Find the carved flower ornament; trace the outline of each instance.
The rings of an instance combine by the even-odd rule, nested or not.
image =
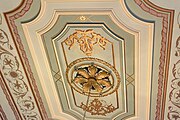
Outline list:
[[[90,65],[90,66],[82,68],[75,68],[75,70],[77,73],[74,79],[73,80],[76,84],[80,84],[82,87],[83,92],[90,93],[92,90],[98,92],[100,95],[102,91],[105,88],[111,87],[111,82],[109,80],[110,72],[108,72],[97,67],[93,65]]]
[[[69,64],[66,70],[66,77],[67,81],[72,89],[72,90],[84,95],[92,97],[102,97],[107,96],[115,92],[119,88],[120,84],[120,75],[119,75],[117,70],[110,64],[100,59],[96,58],[86,57],[88,58],[81,58],[74,61]]]

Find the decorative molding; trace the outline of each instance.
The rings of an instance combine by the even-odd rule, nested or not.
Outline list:
[[[5,79],[2,78],[3,76],[1,72],[0,71],[1,76],[0,77],[0,85],[3,91],[3,92],[5,95],[9,105],[11,108],[13,112],[16,119],[17,120],[21,120],[22,118],[20,115],[20,114],[13,99],[12,100],[12,96],[9,94],[7,93],[10,93],[8,89],[6,89],[7,87],[6,88],[7,85],[3,83],[3,80]]]
[[[96,58],[87,57],[85,58],[81,58],[76,60],[69,64],[66,70],[66,77],[68,81],[68,82],[73,89],[82,94],[87,95],[93,97],[97,97],[101,96],[101,97],[109,95],[113,93],[119,88],[120,82],[120,76],[117,70],[112,66],[108,63],[100,59]],[[73,84],[72,84],[72,80],[75,80],[71,77],[73,76],[69,76],[69,75],[73,74],[69,72],[73,70],[70,69],[74,69],[71,67],[76,67],[76,64],[84,61],[86,62],[88,61],[92,63],[93,62],[97,62],[102,64],[109,68],[111,71],[111,73],[115,75],[113,78],[112,76],[112,80],[113,82],[110,83],[114,86],[108,87],[108,89],[104,92],[100,92],[102,93],[97,92],[92,94],[88,94],[88,92],[85,92],[81,89],[80,89]],[[114,81],[114,78],[115,76],[116,81]],[[74,83],[74,81],[73,82]]]
[[[100,95],[103,93],[103,89],[105,89],[111,87],[112,87],[111,80],[110,82],[109,76],[111,75],[108,71],[104,70],[101,68],[95,65],[88,65],[86,66],[80,66],[79,68],[75,68],[75,70],[73,74],[74,75],[76,76],[72,77],[75,79],[72,80],[72,84],[77,84],[81,86],[82,90],[82,92],[84,92],[90,94],[93,92],[91,91],[96,91],[94,92]]]
[[[47,116],[45,109],[43,104],[36,84],[33,75],[26,53],[23,46],[21,38],[18,32],[17,26],[15,20],[21,17],[27,13],[25,12],[28,12],[33,2],[33,0],[27,0],[20,3],[22,4],[15,9],[15,10],[5,13],[4,14],[6,20],[10,31],[12,35],[13,41],[14,44],[17,50],[17,52],[20,58],[21,62],[20,63],[17,59],[17,56],[12,55],[10,51],[8,51],[8,56],[6,56],[8,61],[12,61],[13,58],[14,60],[16,69],[13,72],[11,67],[11,71],[7,72],[6,70],[6,75],[5,73],[6,78],[13,79],[15,80],[13,81],[10,80],[9,84],[12,90],[13,88],[14,92],[15,93],[10,93],[17,96],[17,100],[16,101],[19,106],[24,118],[27,119],[37,119],[35,120],[42,119],[48,119]],[[26,83],[22,74],[22,70],[19,69],[20,66],[23,67],[23,71],[25,72],[27,79]],[[38,109],[39,113],[36,113],[38,112],[33,110]],[[12,77],[16,77],[19,79],[18,80],[15,78]],[[28,84],[28,85],[25,84],[29,83]],[[5,57],[4,60],[6,59]],[[31,84],[32,82],[32,86]],[[33,85],[33,89],[32,87]]]
[[[3,67],[3,61],[1,59],[1,55],[6,54],[12,55],[13,54],[9,54],[6,49],[13,50],[13,47],[9,44],[9,40],[8,36],[4,30],[0,29],[0,63],[1,67],[0,78],[0,85],[3,91],[3,92],[5,95],[9,105],[11,108],[13,112],[16,119],[19,120],[23,118],[21,117],[15,102],[14,101],[11,95],[7,94],[9,93],[10,93],[10,92],[5,82],[5,80],[3,76],[3,69],[2,71]],[[0,26],[2,23],[2,17],[0,13],[0,23],[1,21]]]
[[[85,30],[77,30],[67,38],[64,41],[67,46],[69,46],[69,51],[74,44],[75,44],[75,42],[76,40],[80,47],[80,50],[88,56],[91,56],[92,54],[93,49],[93,45],[97,44],[102,48],[104,49],[102,50],[105,50],[106,42],[107,44],[108,40],[100,35],[100,34],[94,32],[93,29],[89,29]]]
[[[90,115],[99,115],[106,116],[106,114],[110,113],[116,110],[116,108],[111,104],[107,104],[106,101],[97,99],[96,97],[95,99],[94,99],[87,105],[82,102],[81,103],[80,107],[85,111],[89,112],[90,113],[92,114]]]
[[[160,56],[159,60],[160,62],[159,67],[158,84],[158,88],[156,108],[156,115],[155,119],[158,120],[164,120],[165,102],[166,98],[166,94],[168,77],[169,66],[170,54],[171,45],[172,37],[172,31],[173,21],[174,11],[172,10],[164,9],[157,6],[156,6],[148,0],[143,0],[145,1],[139,0],[134,0],[137,5],[141,7],[140,8],[146,12],[150,13],[150,14],[155,16],[158,17],[163,18],[162,23],[162,27],[161,36],[162,34],[161,45]],[[170,21],[168,22],[169,19],[168,14],[162,13],[157,11],[167,12],[165,13],[170,13]],[[167,32],[168,30],[169,32],[169,33]],[[169,24],[169,28],[168,26]]]
[[[177,23],[180,30],[180,13],[179,11],[177,18]]]
[[[169,120],[176,120],[180,119],[180,112],[177,110],[180,108],[175,108],[171,106],[169,106],[168,109],[169,111],[167,117]]]
[[[85,21],[87,18],[85,16],[81,16],[79,17],[80,21]]]
[[[0,104],[0,118],[3,120],[8,120],[4,111],[3,110],[2,106]]]
[[[175,50],[176,48],[175,56],[179,57],[180,55],[180,36],[179,36],[176,41],[176,47]]]
[[[171,104],[170,106],[169,104],[168,111],[168,116],[167,116],[169,120],[176,120],[180,119],[180,59],[175,65],[174,63],[173,71],[172,69],[174,79],[171,82],[171,90],[169,94],[169,101]]]
[[[25,78],[22,71],[20,69],[20,64],[16,56],[14,56],[12,52],[13,48],[10,44],[9,46],[9,39],[6,33],[6,32],[1,29],[0,30],[0,59],[1,71],[5,79],[4,78],[4,82],[6,82],[8,86],[7,90],[8,89],[10,89],[12,95],[14,100],[17,105],[23,116],[24,117],[30,119],[39,119],[39,118],[38,114],[34,111],[35,107],[35,105],[33,99],[30,95],[29,92],[30,92],[27,84],[25,81]]]
[[[134,30],[136,30],[136,28],[139,29],[139,31],[141,31],[141,32],[139,32],[139,36],[138,36],[138,32],[137,33],[135,31],[132,32],[132,31],[130,33],[132,33],[134,36],[137,36],[135,38],[136,43],[139,40],[139,37],[140,39],[145,40],[145,42],[144,42],[145,44],[142,47],[144,47],[146,45],[146,43],[152,42],[152,39],[151,39],[152,35],[149,34],[149,32],[147,32],[147,31],[154,31],[151,28],[152,25],[154,25],[151,23],[146,26],[144,23],[143,25],[141,23],[139,24],[140,26],[139,27],[136,26],[134,27]],[[35,31],[39,29],[36,29],[37,27],[36,26],[41,24],[36,24],[36,22],[33,23],[33,24],[30,24],[28,23],[26,30],[29,32],[28,34],[30,34],[30,36],[29,36],[31,40],[28,40],[29,43],[33,42],[32,43],[31,45],[30,48],[34,48],[34,46],[33,45],[36,45],[35,41],[39,41],[40,43],[37,42],[37,44],[40,44],[38,46],[41,46],[41,48],[43,48],[43,46],[42,45],[44,45],[40,42],[43,41],[44,39],[42,39],[39,37],[38,40],[33,41],[33,38],[35,35],[33,35],[33,32],[30,31]],[[147,108],[149,104],[148,104],[149,102],[148,100],[149,100],[147,97],[146,100],[144,99],[144,97],[140,97],[140,96],[143,96],[143,94],[146,94],[146,95],[149,96],[150,92],[149,92],[150,90],[149,89],[150,87],[149,86],[145,88],[148,88],[148,89],[144,90],[144,92],[142,91],[140,92],[140,91],[138,91],[138,89],[135,89],[137,94],[138,93],[138,97],[140,97],[140,98],[142,102],[140,102],[140,100],[139,101],[137,101],[138,102],[138,106],[136,102],[134,102],[135,104],[134,106],[137,106],[133,108],[135,108],[138,107],[138,108],[143,108],[144,103],[147,103],[146,105],[147,105]],[[44,72],[44,73],[42,74],[43,77],[42,78],[47,79],[47,76],[45,74],[46,74],[46,72],[44,72],[45,70],[44,70],[45,64],[43,64],[44,62],[42,63],[42,62],[38,61],[38,58],[40,58],[40,59],[44,57],[45,58],[45,55],[43,54],[41,56],[38,56],[38,54],[37,54],[38,52],[35,51],[41,50],[39,49],[40,47],[38,49],[34,49],[34,51],[32,52],[33,53],[33,57],[35,55],[37,56],[37,58],[35,57],[34,58],[37,62],[38,63],[42,65],[41,69],[42,69],[42,71],[40,71],[40,69],[38,69],[38,71],[39,73]],[[45,33],[45,31],[47,32],[50,29],[54,28],[52,27],[53,25],[51,24],[51,26],[48,26],[46,25],[46,30],[44,30],[36,34],[38,34],[38,36],[43,36],[44,33]],[[46,86],[44,85],[44,83],[43,83],[43,79],[41,79],[41,83],[44,86],[43,89],[46,89],[47,90],[51,88],[49,82],[47,82]],[[142,114],[140,115],[137,113],[136,115],[138,114],[140,116],[142,116],[142,118],[144,118],[145,119],[145,116],[148,116],[148,114],[144,114],[148,112],[143,109],[142,109],[142,112],[137,111]],[[144,84],[144,83],[149,83],[150,79],[146,80],[146,81],[144,81],[144,79],[142,79],[142,83],[143,83],[143,85],[141,84],[142,86],[140,88],[143,88],[144,87],[144,85],[149,85],[149,84]],[[50,95],[50,96],[53,96],[53,94],[50,89],[50,92],[48,91],[45,92],[46,96]],[[54,97],[49,98],[51,100],[49,103],[49,106],[51,104],[54,105],[54,103],[53,102],[51,103],[51,101],[55,101],[53,100],[54,99],[56,98],[56,96]],[[60,64],[60,67],[62,65],[63,66],[63,69],[66,68],[66,64],[64,64],[66,62]],[[79,11],[73,11],[73,12],[71,12],[71,14],[77,14]],[[57,107],[51,107],[51,111],[53,111],[54,110],[55,111]],[[138,23],[138,20],[133,23],[133,21],[130,22],[135,25]],[[104,13],[102,13],[101,12],[99,13],[98,11],[96,14],[100,14],[101,13],[102,14],[106,13],[104,12],[105,9],[103,9],[103,11]],[[54,118],[57,118],[58,115],[61,115],[57,112],[56,116],[54,116]],[[147,36],[148,36],[146,40],[145,39],[143,39],[143,37],[146,38],[145,35],[146,35],[146,33],[148,33]],[[62,11],[64,10],[62,9],[62,11],[60,11],[59,15],[61,15],[60,13],[62,13],[62,15],[64,15]],[[148,55],[150,55],[150,52],[151,50],[149,50],[147,51]],[[109,16],[113,16],[112,12],[111,14],[109,14]],[[66,15],[69,15],[65,11]],[[48,15],[42,15],[43,17]],[[141,35],[141,32],[145,34]],[[56,106],[58,105],[58,103],[55,103],[56,104]],[[135,97],[133,96],[133,99],[135,99]],[[67,46],[64,47],[69,48]],[[63,59],[63,57],[59,57]],[[43,22],[44,20],[40,21]],[[147,68],[149,69],[148,65]],[[67,90],[70,90],[68,89],[69,87],[68,87]],[[141,104],[141,103],[144,102],[143,104]],[[143,107],[139,106],[142,105]],[[51,21],[53,18],[51,18]],[[67,66],[69,63],[67,63]],[[64,71],[62,73],[64,74]],[[136,79],[139,79],[136,77]],[[128,103],[131,104],[131,102]],[[149,111],[149,109],[146,108]],[[120,115],[118,115],[118,118]],[[94,13],[96,12],[93,11]],[[146,41],[148,40],[149,42]],[[136,45],[139,44],[137,43]],[[89,15],[90,13],[88,13]],[[118,24],[119,26],[120,24]],[[145,29],[144,27],[146,27]],[[126,29],[125,27],[124,29]],[[130,28],[128,28],[130,30]],[[59,49],[60,47],[58,47]],[[70,52],[69,50],[68,52]],[[118,69],[119,71],[120,69]],[[44,77],[45,75],[46,77]],[[143,93],[142,95],[141,93]],[[121,106],[122,104],[120,104]],[[42,24],[43,27],[43,24]],[[131,26],[132,27],[133,25]],[[135,57],[138,58],[138,57]],[[57,72],[58,70],[56,71]],[[64,79],[64,76],[63,76]],[[57,101],[58,101],[58,98]],[[62,103],[62,104],[65,105]],[[150,45],[151,46],[151,44]],[[42,51],[44,53],[44,52]],[[119,62],[119,60],[118,61]]]

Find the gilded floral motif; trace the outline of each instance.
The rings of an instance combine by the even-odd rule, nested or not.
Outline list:
[[[108,41],[107,39],[103,37],[99,34],[94,32],[92,29],[87,29],[89,30],[77,30],[67,38],[65,39],[65,43],[68,47],[69,45],[69,51],[75,43],[75,41],[79,44],[80,48],[80,50],[88,56],[91,56],[92,55],[93,47],[96,43],[97,44],[102,48],[103,48],[104,51],[105,49],[105,47]]]
[[[76,71],[76,75],[73,81],[74,82],[77,84],[83,85],[82,86],[83,92],[87,92],[86,93],[90,92],[94,90],[100,94],[101,94],[102,90],[105,88],[111,87],[111,82],[109,80],[110,73],[99,68],[94,65],[90,65],[87,67],[79,68],[78,67]]]
[[[72,89],[81,94],[86,95],[92,97],[103,97],[109,95],[113,93],[119,88],[120,82],[120,76],[117,70],[110,64],[102,60],[97,58],[85,57],[86,58],[81,58],[74,61],[69,64],[66,70],[66,77],[69,84],[72,88]]]
[[[83,110],[88,112],[92,114],[90,115],[99,115],[106,116],[107,113],[110,113],[116,110],[116,108],[111,104],[108,105],[106,102],[107,101],[97,99],[96,97],[95,99],[90,102],[89,105],[85,105],[82,101],[81,104],[81,106],[80,106]]]

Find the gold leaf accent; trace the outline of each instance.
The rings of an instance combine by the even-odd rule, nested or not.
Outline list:
[[[83,92],[88,93],[86,92],[90,92],[94,90],[100,94],[101,94],[101,93],[103,89],[111,86],[111,84],[108,77],[111,75],[107,72],[99,68],[99,72],[97,69],[98,69],[97,67],[93,65],[89,65],[86,69],[86,67],[82,68],[80,68],[77,70],[75,71],[77,72],[76,76],[73,81],[76,82],[73,84],[80,84],[82,86]],[[99,78],[101,79],[98,79]]]
[[[101,72],[96,75],[96,79],[103,79],[104,78],[109,77],[110,74],[104,71],[102,72]]]
[[[108,81],[106,81],[102,79],[96,81],[98,82],[98,83],[104,86],[109,87],[111,86],[111,83]]]
[[[120,82],[120,76],[117,70],[110,64],[104,61],[97,58],[85,57],[86,58],[81,58],[76,60],[69,64],[66,70],[66,77],[69,84],[75,91],[81,93],[79,94],[87,95],[91,97],[103,97],[109,95],[113,93],[119,88]],[[108,77],[105,77],[105,76],[101,79],[96,79],[97,75],[102,72],[106,72],[106,73]],[[86,78],[84,76],[84,74],[78,74],[78,72],[77,71],[81,69],[82,71],[82,69],[90,76]],[[102,91],[100,91],[100,89],[92,85],[95,83],[97,83],[102,89]],[[88,80],[86,82],[82,82],[79,78],[83,78]],[[98,64],[95,63],[97,62],[106,66],[108,69]],[[84,87],[86,84],[87,83],[89,83],[89,88],[88,86]],[[78,65],[83,62],[87,62],[84,64]],[[104,82],[100,81],[102,80],[106,82]],[[94,75],[95,70],[96,72]],[[112,74],[113,72],[114,74],[114,75]],[[75,65],[78,64],[77,66]],[[77,77],[78,79],[76,79]],[[96,67],[96,70],[95,69]],[[72,70],[73,69],[75,70]],[[115,80],[117,81],[114,81]],[[85,89],[87,90],[84,90]],[[85,92],[86,91],[88,92]]]
[[[95,66],[92,65],[88,67],[89,73],[91,77],[95,76],[97,69]]]
[[[80,77],[78,77],[74,79],[75,82],[81,84],[82,84],[88,81],[86,78]]]
[[[108,41],[107,39],[103,37],[99,34],[94,32],[93,29],[90,29],[86,30],[77,30],[67,38],[64,41],[67,46],[69,46],[68,50],[69,48],[69,51],[74,44],[76,40],[80,47],[80,50],[88,56],[91,56],[92,54],[93,49],[93,45],[97,44],[102,48],[103,48],[104,51],[105,49],[105,47]]]
[[[86,70],[82,69],[78,69],[80,70],[77,70],[77,73],[81,75],[81,76],[85,78],[89,78],[90,77],[88,73],[87,74]]]
[[[106,102],[107,101],[100,100],[96,98],[90,102],[89,105],[85,105],[82,101],[80,107],[85,111],[89,112],[90,113],[92,114],[90,115],[99,115],[106,116],[107,113],[110,113],[116,110],[116,108],[111,104],[108,105]]]
[[[87,18],[84,16],[80,16],[80,20],[83,21],[85,21]]]

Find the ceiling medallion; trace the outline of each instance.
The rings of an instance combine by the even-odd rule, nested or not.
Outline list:
[[[92,54],[93,49],[93,45],[97,44],[104,50],[105,50],[106,42],[107,44],[108,40],[100,35],[100,34],[94,32],[93,29],[90,29],[86,30],[77,30],[67,38],[64,40],[66,41],[64,41],[67,46],[69,46],[69,51],[73,45],[74,45],[75,41],[79,44],[80,48],[80,50],[88,56],[91,56]]]
[[[74,61],[68,66],[66,71],[66,75],[68,82],[73,89],[82,94],[87,95],[93,97],[106,96],[113,93],[114,92],[118,89],[120,82],[120,77],[116,69],[108,63],[102,60],[96,58],[92,58],[88,57],[89,58],[81,58]]]

